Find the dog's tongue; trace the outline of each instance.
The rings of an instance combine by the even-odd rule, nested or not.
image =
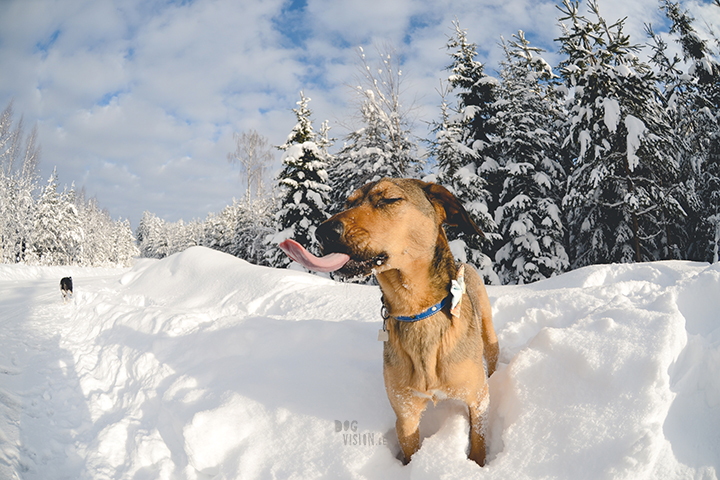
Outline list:
[[[348,255],[340,253],[332,253],[321,257],[317,257],[308,251],[301,245],[297,242],[291,239],[287,239],[278,245],[291,259],[309,269],[314,271],[323,272],[333,272],[343,267],[350,259]]]

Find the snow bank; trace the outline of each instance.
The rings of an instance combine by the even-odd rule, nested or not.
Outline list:
[[[386,399],[382,378],[382,344],[378,342],[380,293],[376,287],[342,284],[299,272],[258,267],[227,255],[197,247],[160,261],[142,260],[130,270],[101,271],[81,268],[73,272],[77,292],[72,304],[63,305],[56,284],[59,271],[8,266],[0,268],[0,307],[6,327],[0,339],[0,478],[186,479],[279,478],[427,479],[444,478],[717,478],[720,460],[720,290],[720,267],[684,262],[589,267],[526,287],[489,287],[501,349],[500,367],[491,379],[491,416],[488,463],[483,470],[466,458],[468,423],[463,405],[447,401],[426,411],[421,427],[422,447],[408,466],[400,465],[392,412]]]

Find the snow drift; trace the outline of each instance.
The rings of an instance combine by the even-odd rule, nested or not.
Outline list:
[[[131,269],[120,270],[0,265],[0,478],[47,479],[259,479],[278,478],[377,479],[672,478],[717,479],[720,456],[720,266],[685,262],[589,267],[528,286],[488,288],[501,347],[500,369],[492,376],[488,464],[482,469],[466,458],[468,423],[463,405],[446,401],[426,412],[421,425],[422,447],[408,466],[400,465],[392,412],[386,398],[382,378],[381,343],[376,341],[381,293],[376,287],[344,284],[300,272],[260,267],[198,246],[163,260],[141,260]],[[58,281],[72,274],[76,292],[72,303],[63,306]]]

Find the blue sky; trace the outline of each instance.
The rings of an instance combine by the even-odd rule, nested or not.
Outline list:
[[[559,35],[557,2],[540,0],[471,0],[447,2],[432,0],[371,0],[348,2],[333,0],[183,0],[4,0],[0,4],[0,110],[13,100],[16,120],[22,115],[26,130],[37,124],[42,147],[41,172],[44,182],[56,166],[61,183],[83,188],[115,217],[129,218],[135,227],[144,209],[170,221],[204,218],[244,194],[238,169],[227,162],[227,154],[235,149],[232,133],[255,129],[276,145],[283,144],[296,120],[292,112],[302,89],[309,98],[317,129],[323,120],[331,122],[331,135],[342,140],[355,112],[352,87],[357,70],[357,48],[362,45],[372,61],[373,46],[388,42],[403,59],[404,99],[415,102],[418,120],[417,135],[429,135],[424,122],[438,118],[440,80],[447,77],[444,67],[450,62],[444,47],[456,17],[475,43],[488,73],[493,74],[500,59],[499,36],[508,38],[522,28],[533,43],[550,51],[545,57],[552,66],[556,64],[554,39]],[[609,22],[628,15],[627,31],[635,43],[646,43],[642,23],[663,24],[657,0],[599,0],[601,11]],[[682,2],[699,18],[720,26],[720,9],[705,2]]]

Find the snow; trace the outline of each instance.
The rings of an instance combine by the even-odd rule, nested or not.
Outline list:
[[[602,101],[602,106],[604,110],[604,116],[603,120],[607,128],[610,133],[614,133],[616,131],[619,120],[621,115],[620,106],[618,100],[613,98],[604,98]]]
[[[584,158],[588,146],[591,142],[591,136],[589,130],[581,130],[578,135],[578,142],[581,148],[580,149],[579,158]]]
[[[627,140],[627,159],[629,170],[632,172],[639,163],[639,158],[636,154],[637,150],[640,148],[642,141],[645,137],[646,131],[646,127],[643,121],[631,115],[627,115],[625,119],[625,125],[628,131]]]
[[[624,77],[629,77],[634,75],[635,74],[631,68],[630,70],[629,66],[623,64],[621,64],[616,66],[614,70],[620,75]]]
[[[378,341],[380,293],[377,287],[339,283],[301,272],[260,267],[203,247],[195,247],[161,260],[140,260],[130,269],[0,266],[0,479],[268,479],[272,478],[393,479],[675,478],[718,479],[720,453],[720,266],[680,261],[588,267],[530,285],[488,287],[501,349],[500,366],[490,380],[491,398],[487,465],[482,469],[466,458],[468,423],[462,404],[442,402],[426,411],[421,425],[422,447],[407,467],[399,463],[393,413],[386,398],[382,377],[382,344]],[[62,304],[58,279],[71,274],[77,291],[71,303]]]

